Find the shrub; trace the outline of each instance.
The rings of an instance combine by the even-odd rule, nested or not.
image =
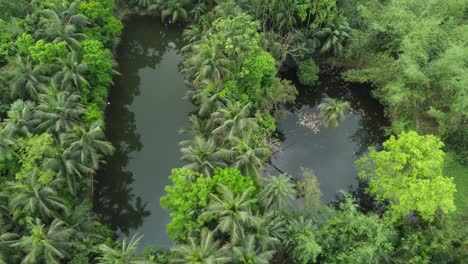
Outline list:
[[[310,86],[316,83],[316,82],[319,78],[319,68],[316,64],[313,59],[307,59],[300,64],[298,69],[297,76],[299,80],[299,82],[303,85]]]

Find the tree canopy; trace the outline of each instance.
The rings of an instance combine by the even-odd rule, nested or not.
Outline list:
[[[360,170],[359,177],[370,182],[368,190],[380,203],[389,202],[387,212],[392,222],[407,217],[414,212],[426,221],[433,221],[439,213],[446,214],[455,210],[454,200],[455,186],[452,178],[445,177],[442,172],[445,153],[441,150],[443,143],[433,135],[420,136],[415,131],[401,133],[398,138],[391,136],[383,145],[383,150],[370,149],[369,155],[360,159],[356,164]]]

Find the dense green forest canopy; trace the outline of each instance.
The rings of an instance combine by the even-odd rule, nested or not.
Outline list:
[[[467,2],[463,0],[257,0],[253,1],[153,0],[0,0],[0,263],[371,263],[462,263],[466,261],[466,212],[457,207],[467,202],[460,193],[466,193],[468,146],[467,107],[468,49]],[[138,14],[159,16],[164,23],[185,25],[182,70],[188,84],[188,98],[198,109],[190,118],[190,127],[183,129],[189,139],[181,142],[181,159],[187,163],[183,168],[174,168],[161,205],[172,212],[167,232],[175,243],[172,249],[149,248],[142,254],[136,253],[140,236],[118,240],[116,234],[99,222],[91,212],[94,175],[107,156],[112,155],[114,148],[106,139],[103,114],[112,80],[118,69],[113,59],[125,17]],[[280,77],[280,71],[296,70],[299,82],[311,89],[318,80],[318,72],[328,67],[338,67],[348,81],[373,83],[372,93],[384,106],[392,125],[388,129],[389,138],[380,149],[372,149],[356,163],[359,173],[361,195],[343,194],[342,198],[328,206],[321,203],[319,183],[311,170],[304,169],[302,177],[293,180],[289,175],[264,175],[262,169],[274,151],[276,123],[273,113],[281,105],[293,102],[299,93],[293,83]],[[343,119],[349,103],[327,98],[319,106],[324,126],[337,127]]]

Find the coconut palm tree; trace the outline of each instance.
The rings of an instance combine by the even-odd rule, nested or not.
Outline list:
[[[85,111],[84,106],[80,103],[81,99],[80,95],[77,92],[71,93],[67,91],[56,91],[49,88],[48,93],[39,95],[40,101],[35,115],[38,120],[38,124],[37,129],[56,132],[58,134],[70,130],[75,125],[80,124],[81,119],[80,118]]]
[[[219,93],[212,93],[212,91],[208,91],[207,89],[202,89],[206,92],[201,96],[205,96],[201,99],[199,106],[199,110],[198,113],[200,117],[205,117],[214,112],[218,110],[220,106],[221,97]]]
[[[92,213],[90,203],[84,202],[74,207],[69,207],[65,208],[62,220],[68,225],[66,226],[72,227],[76,231],[76,235],[83,237],[97,236],[95,233],[96,227],[99,223],[95,218]]]
[[[301,215],[300,216],[292,217],[288,220],[288,222],[286,230],[285,239],[283,239],[283,243],[285,247],[290,249],[295,246],[294,245],[296,241],[294,240],[297,234],[303,232],[305,231],[303,230],[311,230],[313,226],[313,222],[309,219],[304,218],[304,217],[305,216]]]
[[[68,25],[63,27],[63,29],[59,30],[57,30],[55,34],[55,38],[53,39],[53,43],[66,42],[70,50],[78,50],[81,46],[80,41],[87,38],[87,35],[83,33],[77,32],[77,28],[72,25]]]
[[[71,85],[73,85],[75,89],[79,89],[80,87],[85,86],[89,87],[89,84],[85,77],[85,74],[88,69],[88,63],[80,63],[75,52],[70,52],[66,59],[57,58],[57,62],[61,69],[57,71],[54,77],[60,84],[61,82],[61,88],[64,89],[68,88]]]
[[[6,188],[10,196],[9,205],[11,211],[20,210],[29,216],[40,217],[45,220],[48,219],[56,214],[58,210],[67,208],[67,203],[59,194],[57,190],[61,188],[62,182],[60,179],[54,179],[50,182],[44,185],[39,179],[39,168],[35,168],[30,172],[30,176],[24,182],[22,181],[8,182]]]
[[[8,112],[8,118],[2,123],[5,125],[5,129],[14,135],[24,137],[28,134],[34,132],[38,122],[34,115],[35,109],[35,104],[30,101],[24,101],[20,99],[14,102],[10,107],[10,109]]]
[[[192,2],[191,0],[156,0],[155,4],[150,5],[148,8],[150,10],[160,10],[161,14],[162,21],[165,21],[169,17],[171,18],[171,22],[174,23],[180,20],[186,21],[188,17],[188,13],[187,9],[191,6]]]
[[[254,142],[251,132],[247,134],[242,137],[244,138],[233,137],[229,138],[230,144],[232,148],[228,150],[223,148],[220,152],[221,156],[228,160],[234,161],[233,166],[234,167],[242,171],[243,175],[249,176],[254,178],[259,183],[259,170],[270,154],[270,150],[260,144]]]
[[[268,16],[268,8],[269,4],[270,4],[268,0],[239,0],[238,2],[241,7],[245,10],[248,10],[250,13],[252,15],[259,20],[262,21],[262,24],[265,23],[265,20]]]
[[[200,86],[204,88],[200,88],[194,87],[193,90],[188,92],[188,96],[199,108],[198,112],[199,116],[204,117],[218,110],[220,106],[221,97],[219,93],[218,87],[222,84],[219,82],[214,83],[209,80],[204,80]]]
[[[40,15],[43,22],[47,23],[46,19],[47,20],[56,22],[60,21],[60,24],[67,25],[73,25],[79,28],[84,28],[90,22],[86,16],[79,12],[79,8],[80,2],[79,0],[75,0],[70,3],[64,2],[49,2],[47,8],[40,10]]]
[[[56,43],[58,42],[65,41],[71,49],[79,48],[80,46],[79,40],[86,38],[86,35],[82,33],[85,27],[89,22],[87,17],[80,13],[78,11],[80,1],[75,0],[71,3],[64,2],[60,3],[53,2],[48,4],[48,8],[41,10],[40,14],[40,20],[38,24],[39,28],[35,33],[40,36]]]
[[[184,40],[184,43],[189,43],[180,50],[184,53],[188,53],[188,51],[193,51],[192,48],[193,47],[201,43],[201,41],[206,41],[206,37],[207,29],[201,25],[190,25],[188,28],[183,31],[182,36]]]
[[[0,230],[0,264],[6,264],[13,263],[12,258],[15,254],[14,250],[11,247],[12,244],[17,241],[18,237],[20,236],[16,235],[18,234],[5,232],[3,226]]]
[[[239,136],[249,131],[246,130],[255,130],[258,126],[255,118],[250,117],[251,113],[251,104],[243,104],[237,101],[228,101],[227,106],[221,107],[218,111],[213,113],[210,120],[214,128],[213,133],[218,135],[222,135],[226,138],[230,137]]]
[[[64,179],[66,183],[71,194],[75,196],[77,195],[79,190],[80,180],[81,179],[94,173],[94,170],[82,164],[76,157],[73,153],[68,150],[62,150],[61,154],[49,159],[45,160],[45,167],[50,169],[56,173],[58,177]]]
[[[268,208],[279,209],[284,209],[293,202],[296,197],[296,192],[295,185],[291,183],[291,178],[285,174],[275,176],[269,176],[263,179],[263,186],[261,192],[259,194],[262,200]]]
[[[286,32],[293,28],[297,22],[295,15],[296,11],[296,4],[291,0],[285,0],[281,1],[277,1],[273,10],[272,11],[272,16],[274,25],[279,31]]]
[[[17,39],[27,30],[24,26],[24,24],[25,20],[21,18],[15,17],[10,17],[8,23],[4,23],[0,26],[0,30],[2,30],[2,32],[7,33],[10,38],[13,39]],[[14,47],[10,47],[9,51],[14,52],[15,52]],[[17,3],[13,3],[11,4],[15,4]],[[13,54],[15,53],[11,53],[9,54]]]
[[[44,84],[48,81],[48,77],[44,75],[46,70],[44,65],[34,65],[30,58],[23,58],[19,56],[14,60],[10,62],[9,73],[12,77],[10,85],[11,85],[11,93],[13,98],[36,100],[38,99],[38,95],[43,89]]]
[[[237,246],[233,248],[233,252],[237,263],[246,264],[269,264],[272,259],[275,252],[274,250],[264,251],[256,246],[256,241],[254,235],[248,235],[242,242],[241,246]]]
[[[324,126],[327,127],[331,126],[334,127],[338,127],[339,123],[343,121],[345,118],[344,112],[350,108],[350,106],[349,102],[343,101],[338,100],[330,98],[326,98],[323,102],[318,105],[319,111],[320,109],[320,114],[324,120]]]
[[[235,2],[237,1],[217,1],[217,5],[213,8],[213,13],[215,14],[215,18],[231,19],[241,14],[243,11],[240,6]]]
[[[263,215],[260,218],[260,223],[256,226],[255,230],[254,235],[257,245],[262,251],[266,251],[278,248],[278,246],[284,238],[285,229],[286,221],[282,218],[284,218],[283,214],[280,214],[276,211],[265,211]]]
[[[4,128],[3,129],[0,125],[0,161],[8,160],[13,158],[16,154],[15,153],[15,149],[18,145],[19,143],[18,142],[9,131]]]
[[[348,32],[351,30],[347,23],[340,23],[337,19],[333,23],[329,23],[327,26],[322,28],[317,32],[313,35],[322,40],[322,45],[320,53],[327,53],[331,52],[333,55],[338,56],[342,54],[343,47],[344,43],[349,37]]]
[[[199,2],[194,6],[190,12],[190,14],[193,19],[193,21],[197,22],[201,22],[200,21],[203,16],[203,15],[207,13],[207,7],[205,3],[201,2]]]
[[[206,228],[203,228],[201,231],[200,239],[189,237],[186,243],[174,246],[172,250],[175,254],[174,260],[172,259],[171,263],[199,264],[229,263],[230,259],[227,255],[226,249],[220,248],[220,241],[215,241],[213,237],[213,233]]]
[[[103,140],[105,139],[105,135],[101,125],[99,122],[95,122],[87,127],[77,126],[74,131],[67,133],[61,134],[60,137],[61,146],[69,152],[85,166],[91,169],[96,170],[99,166],[99,164],[102,160],[103,155],[111,155],[115,149],[110,142]]]
[[[194,46],[193,49],[195,50],[193,56],[190,57],[187,62],[194,70],[195,83],[200,83],[206,79],[216,82],[223,79],[228,76],[232,76],[232,73],[230,69],[232,66],[232,61],[228,59],[222,51],[217,44],[210,40],[208,40]]]
[[[0,227],[0,232],[5,231],[6,231],[9,225],[9,224],[13,223],[13,219],[11,216],[10,211],[8,207],[9,194],[5,191],[1,192],[0,193],[0,220],[2,224],[2,227]]]
[[[41,221],[42,220],[36,218],[35,220],[29,219],[27,225],[31,235],[25,235],[17,242],[12,244],[12,246],[21,249],[26,254],[21,263],[28,264],[43,263],[58,264],[63,262],[61,260],[68,256],[67,251],[71,246],[70,238],[71,238],[75,231],[71,228],[67,228],[65,223],[58,219],[54,219],[50,226],[46,227]]]
[[[137,256],[136,251],[139,243],[143,236],[136,234],[131,237],[130,241],[126,236],[121,243],[119,241],[120,246],[118,248],[114,247],[111,247],[106,244],[102,244],[98,246],[98,249],[101,255],[101,256],[97,258],[99,264],[149,264],[150,262],[141,257]]]
[[[260,218],[256,216],[252,213],[252,207],[257,201],[257,199],[251,197],[252,187],[237,195],[234,195],[231,190],[220,183],[219,188],[220,188],[219,195],[210,194],[211,200],[205,211],[201,215],[202,218],[211,219],[215,219],[217,223],[216,231],[229,235],[231,246],[236,245],[246,237],[246,229],[253,228],[259,224]]]
[[[191,125],[190,127],[183,129],[179,130],[180,133],[189,135],[192,137],[206,137],[208,133],[211,133],[211,131],[207,125],[207,122],[203,120],[196,115],[191,115],[189,118]]]
[[[210,138],[206,139],[201,136],[197,136],[193,139],[183,141],[179,144],[184,147],[181,148],[182,155],[181,160],[188,162],[190,163],[184,166],[186,168],[200,172],[207,176],[211,176],[213,171],[215,167],[225,167],[227,164],[223,160],[218,148],[215,143],[214,139]]]

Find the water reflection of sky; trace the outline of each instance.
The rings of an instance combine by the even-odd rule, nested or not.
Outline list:
[[[352,85],[343,81],[336,73],[331,72],[320,75],[321,82],[313,87],[303,87],[297,85],[300,92],[297,102],[283,110],[283,119],[278,124],[278,133],[282,141],[272,159],[273,166],[269,166],[266,171],[272,174],[277,174],[283,171],[296,178],[301,178],[301,167],[312,169],[318,178],[323,195],[322,200],[328,202],[335,198],[336,193],[340,190],[349,190],[351,186],[357,186],[357,172],[354,166],[354,161],[371,146],[380,144],[384,139],[384,130],[386,123],[380,106],[369,94],[369,85]],[[320,131],[316,133],[311,129],[300,124],[299,119],[300,112],[311,115],[320,113],[317,106],[326,97],[349,101],[351,105],[351,110],[346,112],[345,119],[337,128],[329,127],[330,128],[320,127]]]
[[[355,178],[356,172],[353,165],[357,148],[356,144],[352,142],[351,137],[358,127],[359,119],[358,115],[351,113],[346,113],[346,119],[342,122],[338,128],[320,128],[320,131],[316,134],[310,129],[299,124],[298,114],[290,113],[285,121],[279,123],[278,128],[284,136],[278,151],[274,156],[273,163],[275,166],[293,176],[297,177],[301,175],[301,167],[313,169],[318,177],[320,183],[324,201],[328,201],[332,199],[336,191],[340,189],[344,189],[355,183]],[[309,114],[318,112],[317,107],[313,107],[305,106],[300,110]]]
[[[165,194],[164,187],[170,184],[168,177],[172,168],[181,166],[178,142],[184,138],[177,132],[180,128],[189,125],[188,114],[194,107],[183,98],[186,92],[184,80],[177,67],[182,58],[177,49],[180,45],[181,29],[163,27],[157,18],[137,17],[131,19],[126,25],[123,35],[123,40],[120,46],[118,59],[121,76],[114,80],[116,84],[109,93],[109,104],[106,110],[106,135],[116,148],[116,152],[101,169],[97,176],[96,193],[94,201],[94,210],[100,219],[122,236],[130,236],[136,233],[145,234],[140,244],[140,249],[147,245],[170,246],[171,242],[166,233],[166,226],[170,221],[169,212],[160,208],[159,199]]]

